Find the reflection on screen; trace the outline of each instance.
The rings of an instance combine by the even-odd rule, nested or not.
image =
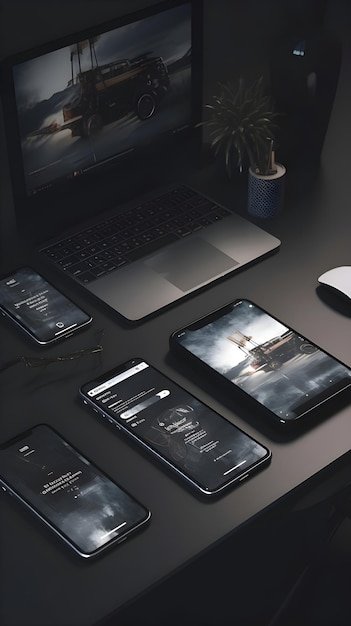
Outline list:
[[[51,285],[41,276],[29,268],[22,268],[14,274],[0,281],[0,305],[35,335],[41,341],[47,341],[59,336],[64,333],[89,320],[89,316]]]
[[[109,378],[100,384],[85,387],[87,395],[117,421],[134,434],[194,482],[205,490],[214,491],[231,481],[245,470],[249,469],[266,456],[266,449],[219,415],[193,397],[146,363],[142,361],[123,372]]]
[[[52,430],[43,425],[37,427],[23,440],[0,452],[0,474],[16,492],[66,537],[84,554],[91,554],[113,539],[145,518],[145,510],[108,478],[64,441]]]
[[[273,412],[284,421],[293,419],[308,411],[331,395],[351,384],[351,370],[281,323],[248,301],[239,301],[227,313],[203,326],[180,333],[177,339],[187,350],[228,379]]]
[[[90,169],[151,143],[157,138],[188,126],[191,122],[191,2],[119,27],[19,64],[14,68],[14,81],[24,164],[27,193],[31,195],[50,185],[79,176]]]

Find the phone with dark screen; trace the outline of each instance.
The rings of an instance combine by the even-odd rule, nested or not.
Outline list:
[[[222,381],[230,391],[240,391],[253,400],[258,408],[279,424],[292,424],[303,418],[335,397],[351,389],[351,368],[341,362],[249,300],[244,299],[233,302],[173,333],[170,338],[170,348],[204,370],[213,380]]]
[[[90,323],[93,319],[32,268],[25,267],[19,269],[12,274],[0,279],[0,311],[14,322],[39,344],[45,345],[66,337]]]
[[[71,548],[80,556],[87,558],[97,555],[113,544],[120,543],[136,530],[142,528],[150,518],[150,512],[65,440],[53,429],[47,425],[41,424],[0,445],[0,484],[3,490],[15,496]]]
[[[267,448],[210,408],[142,359],[133,359],[109,372],[83,385],[80,390],[80,394],[85,404],[89,405],[100,416],[135,440],[204,495],[212,495],[220,492],[224,489],[249,477],[256,470],[263,467],[270,460],[271,454]]]

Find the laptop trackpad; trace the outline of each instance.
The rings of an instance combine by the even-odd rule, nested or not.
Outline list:
[[[182,291],[186,292],[194,288],[235,267],[238,263],[215,247],[209,243],[197,237],[192,237],[188,240],[182,241],[154,255],[149,259],[145,261],[145,265],[151,268]]]

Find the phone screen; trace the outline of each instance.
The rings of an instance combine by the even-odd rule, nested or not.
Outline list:
[[[97,408],[100,414],[130,434],[205,494],[216,493],[228,485],[249,475],[251,471],[265,461],[269,460],[270,453],[266,448],[214,411],[184,390],[143,360],[135,359],[102,377],[83,386],[81,392],[85,402]]]
[[[70,333],[91,321],[91,317],[83,311],[42,277],[34,270],[30,268],[22,268],[11,275],[0,280],[0,306],[4,313],[17,323],[40,343],[44,344],[56,340]]]
[[[238,300],[232,304],[208,316],[173,334],[171,338],[171,346],[180,348],[183,353],[195,358],[253,398],[267,409],[282,423],[295,420],[313,409],[351,385],[351,369],[337,360],[248,300]]]
[[[150,515],[146,509],[76,450],[51,428],[45,424],[37,426],[0,447],[0,482],[14,494],[45,522],[80,555],[86,557],[93,556],[112,543],[121,541],[132,531],[148,520]]]

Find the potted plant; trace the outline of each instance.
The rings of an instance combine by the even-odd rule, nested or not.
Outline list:
[[[210,113],[210,117],[201,124],[208,128],[209,133],[210,145],[216,156],[223,155],[228,176],[231,177],[233,172],[233,158],[237,157],[237,166],[241,172],[247,165],[249,169],[249,212],[254,215],[267,216],[277,212],[277,206],[281,203],[282,189],[282,180],[286,170],[281,164],[275,163],[274,146],[275,133],[277,128],[276,120],[278,116],[273,107],[271,98],[264,93],[263,77],[261,77],[250,86],[246,85],[244,79],[240,78],[237,88],[231,81],[220,86],[220,91],[218,95],[213,96],[213,101],[205,107]]]

